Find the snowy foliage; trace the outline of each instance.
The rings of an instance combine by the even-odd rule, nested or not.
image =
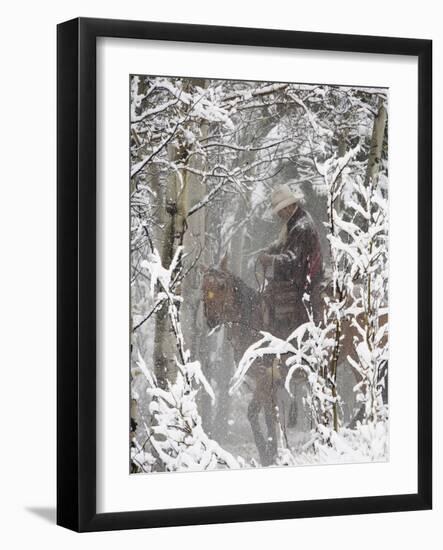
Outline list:
[[[158,385],[154,374],[150,371],[139,352],[137,364],[148,382],[147,393],[150,399],[149,412],[151,416],[151,427],[145,426],[147,439],[142,446],[135,440],[132,452],[132,460],[142,472],[157,471],[210,470],[218,467],[239,468],[239,464],[232,455],[224,450],[203,431],[201,419],[197,409],[196,396],[200,388],[203,388],[214,402],[215,396],[209,383],[204,375],[199,361],[190,361],[190,352],[185,347],[178,306],[182,298],[174,293],[174,274],[178,268],[182,252],[182,248],[178,248],[169,268],[164,268],[156,249],[144,261],[141,267],[146,268],[150,274],[151,291],[155,298],[157,304],[161,301],[167,301],[168,312],[177,342],[178,355],[184,362],[177,361],[177,374],[174,382],[168,381],[168,389],[162,389]]]
[[[387,336],[388,332],[387,315],[387,201],[374,180],[365,185],[358,166],[348,167],[360,148],[358,145],[342,157],[331,157],[318,167],[324,178],[328,198],[329,229],[328,238],[330,243],[332,276],[332,295],[324,297],[323,319],[316,323],[310,309],[310,297],[305,295],[305,304],[309,318],[308,322],[298,327],[285,341],[262,331],[262,338],[248,348],[240,361],[231,383],[231,393],[239,388],[249,370],[266,355],[279,357],[286,356],[285,364],[289,369],[286,380],[286,389],[290,394],[290,383],[294,374],[301,371],[306,376],[309,388],[305,403],[315,427],[314,441],[336,446],[338,426],[338,408],[340,404],[340,397],[337,391],[337,366],[342,347],[344,327],[346,322],[353,331],[353,356],[347,354],[346,361],[358,374],[361,379],[354,389],[358,394],[358,401],[364,404],[363,424],[385,421],[388,417],[387,405],[383,401],[382,393],[385,388],[388,356]],[[350,197],[343,201],[342,216],[338,213],[334,205],[341,198],[345,186]]]
[[[361,230],[356,224],[340,221],[339,228],[351,237],[345,251],[352,259],[355,272],[360,274],[361,283],[356,287],[352,323],[357,333],[354,339],[356,358],[348,357],[349,362],[362,378],[356,389],[359,393],[359,400],[365,404],[365,417],[370,420],[385,419],[388,413],[381,394],[385,388],[388,356],[387,287],[388,276],[387,269],[388,240],[387,235],[387,202],[380,190],[371,180],[367,186],[357,179],[355,185],[355,193],[360,199],[358,203],[352,201],[349,207],[354,210],[354,217],[361,216],[367,224],[366,231]]]
[[[131,436],[131,465],[136,472],[197,470],[240,467],[257,464],[249,445],[251,437],[244,401],[251,389],[249,379],[262,362],[274,358],[289,397],[298,383],[304,388],[302,415],[306,421],[300,439],[280,447],[274,465],[386,460],[388,453],[387,363],[388,359],[387,286],[388,227],[387,222],[387,138],[379,159],[377,178],[366,180],[375,117],[386,102],[385,90],[307,84],[235,81],[136,75],[131,78],[130,148],[131,252],[131,391],[137,424]],[[202,266],[216,266],[227,251],[234,259],[233,271],[254,288],[262,284],[256,258],[280,229],[270,215],[269,198],[274,186],[285,182],[304,201],[322,233],[328,287],[323,291],[321,316],[314,316],[309,295],[304,296],[308,319],[283,341],[269,332],[262,332],[256,342],[249,342],[238,365],[229,354],[229,327],[207,327],[201,302]],[[349,394],[339,384],[338,367],[352,380],[358,404],[362,407],[357,420],[348,426],[342,411]],[[163,375],[156,360],[166,364]],[[236,429],[237,440],[230,443]]]
[[[221,448],[219,444],[209,438],[203,430],[200,416],[198,412],[195,397],[201,386],[214,398],[212,390],[202,372],[198,360],[185,365],[177,364],[178,368],[176,381],[166,391],[157,386],[151,373],[147,374],[149,384],[147,392],[151,400],[149,410],[152,420],[151,427],[146,426],[146,440],[142,448],[135,447],[133,453],[133,459],[139,467],[141,472],[160,471],[196,471],[216,469],[220,467],[229,468],[239,468],[240,464],[230,453]],[[143,364],[143,373],[149,373],[147,366]],[[139,364],[143,361],[140,357]]]
[[[280,359],[284,356],[285,360],[280,362],[280,369],[286,368],[285,387],[288,393],[291,394],[291,380],[296,374],[301,375],[307,380],[309,392],[305,399],[309,415],[319,433],[324,434],[323,428],[333,426],[333,405],[338,402],[338,397],[333,395],[328,381],[330,356],[335,343],[333,336],[334,330],[334,324],[315,323],[308,306],[309,321],[301,325],[284,340],[262,331],[262,339],[249,347],[243,356],[232,379],[230,392],[232,393],[238,390],[250,368],[257,368],[257,361],[267,355],[274,356]]]
[[[308,442],[296,448],[292,453],[293,460],[297,465],[312,464],[330,464],[360,462],[385,462],[389,454],[389,427],[388,422],[382,422],[362,424],[358,423],[355,429],[341,428],[337,431],[322,427],[320,432],[314,432]]]

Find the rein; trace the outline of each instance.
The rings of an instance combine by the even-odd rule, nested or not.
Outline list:
[[[258,265],[258,256],[255,260],[254,270],[254,274],[257,284],[259,296],[263,294],[265,289],[266,275],[266,269],[262,264],[263,278],[262,283],[260,283],[260,280],[258,276],[257,263]]]
[[[226,323],[232,325],[236,325],[243,326],[258,333],[263,329],[252,326],[252,317],[253,307],[242,308],[242,304],[244,304],[246,299],[251,302],[256,301],[255,308],[259,308],[261,298],[264,288],[264,283],[262,288],[259,283],[259,290],[257,291],[249,287],[239,278],[229,272],[221,272],[218,270],[212,270],[213,275],[218,278],[222,277],[234,294],[234,299],[235,305],[238,309],[240,314],[240,320],[228,320],[226,298],[223,300],[221,309],[222,323]],[[242,288],[248,292],[257,294],[257,300],[255,297],[242,295]],[[205,315],[207,316],[207,304],[204,302]],[[255,271],[256,278],[258,283],[257,272]]]

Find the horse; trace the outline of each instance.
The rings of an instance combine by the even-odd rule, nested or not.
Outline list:
[[[209,328],[213,329],[223,324],[227,327],[227,333],[233,349],[235,362],[239,362],[247,348],[260,338],[260,331],[265,330],[272,331],[265,319],[264,297],[261,293],[250,287],[239,277],[227,270],[227,258],[225,257],[218,268],[205,268],[202,282],[204,313]],[[284,380],[287,368],[282,360],[278,365],[264,361],[262,365],[256,365],[248,372],[254,383],[254,387],[251,400],[248,406],[248,417],[262,465],[273,464],[278,448],[278,440],[282,432],[285,436],[286,422],[290,418],[283,418],[284,406],[289,401],[286,393],[286,403],[282,400]],[[358,334],[350,319],[344,318],[342,322],[341,332],[343,336],[340,341],[339,358],[350,356],[356,359],[354,340]],[[263,409],[267,433],[263,435],[258,416]],[[363,414],[363,406],[351,419],[349,426],[352,427]],[[326,296],[332,296],[331,285],[325,285],[322,292]],[[361,378],[352,368],[352,373],[357,384]],[[293,412],[295,408],[293,401],[287,408]],[[387,323],[387,316],[383,315],[381,324]],[[301,382],[302,376],[295,382]]]
[[[269,329],[264,319],[264,306],[262,294],[249,286],[239,277],[228,271],[226,257],[218,268],[208,268],[204,270],[202,289],[203,295],[204,314],[209,328],[213,329],[222,324],[226,325],[228,338],[232,346],[236,365],[240,361],[246,349],[260,338],[260,331]],[[278,448],[278,442],[284,434],[286,420],[283,413],[287,402],[289,410],[290,397],[284,390],[284,377],[282,371],[287,368],[283,365],[270,364],[264,360],[262,365],[256,365],[250,370],[249,375],[255,385],[253,391],[247,414],[262,466],[273,464]],[[259,419],[262,410],[263,410],[267,433],[263,434]]]

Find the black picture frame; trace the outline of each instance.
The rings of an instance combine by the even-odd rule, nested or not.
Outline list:
[[[57,524],[81,532],[137,528],[327,516],[431,509],[432,502],[432,206],[432,44],[430,40],[304,32],[149,22],[80,18],[58,24],[57,35],[58,60],[57,139],[57,232],[57,286],[57,424]],[[417,493],[383,496],[235,505],[112,513],[96,513],[96,253],[96,41],[97,37],[108,37],[289,48],[343,52],[393,54],[416,56],[418,60],[418,257],[418,450]]]

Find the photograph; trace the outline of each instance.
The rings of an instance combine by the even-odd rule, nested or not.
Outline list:
[[[438,281],[443,279],[443,215],[443,165],[435,151],[443,151],[442,112],[443,80],[443,29],[437,3],[425,0],[400,11],[396,4],[376,1],[359,8],[349,0],[261,4],[227,0],[221,4],[202,2],[28,1],[4,4],[2,114],[2,260],[2,387],[1,548],[29,550],[42,540],[46,550],[120,550],[126,546],[151,550],[267,550],[292,546],[318,550],[375,550],[438,547],[443,523],[443,486],[433,475],[443,461],[443,403],[438,391],[443,385],[443,296]]]
[[[389,461],[389,402],[388,395],[389,323],[389,169],[388,136],[389,88],[313,83],[245,81],[182,76],[130,74],[128,88],[130,118],[128,137],[129,156],[130,264],[130,336],[128,345],[130,396],[128,406],[129,470],[132,474],[361,463]]]

